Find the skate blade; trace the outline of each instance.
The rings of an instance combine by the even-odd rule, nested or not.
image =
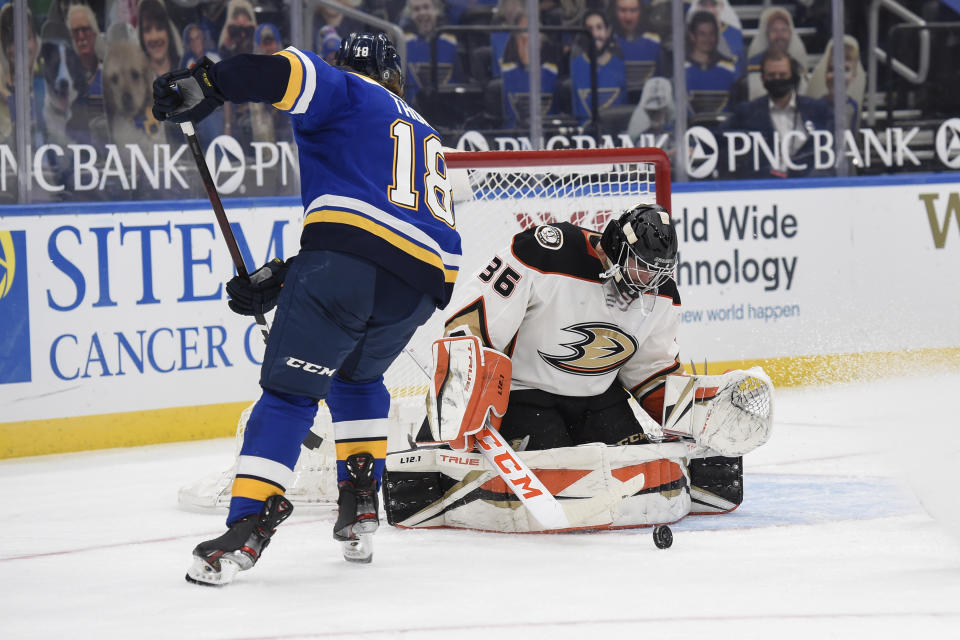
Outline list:
[[[239,565],[229,558],[221,557],[220,562],[221,571],[218,571],[201,558],[194,556],[193,562],[187,571],[185,578],[188,582],[204,586],[212,586],[216,587],[223,586],[232,582],[236,575],[241,569]]]
[[[372,534],[360,534],[356,540],[341,541],[341,546],[344,558],[347,562],[362,563],[371,563],[373,554]]]

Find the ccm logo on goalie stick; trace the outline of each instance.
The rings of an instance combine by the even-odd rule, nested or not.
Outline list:
[[[306,372],[324,376],[331,376],[337,371],[331,368],[304,361],[293,357],[288,357],[286,363],[289,367],[301,369]]]
[[[542,491],[532,486],[532,479],[523,471],[523,467],[508,450],[503,450],[504,444],[500,439],[498,433],[492,429],[486,428],[478,435],[477,444],[484,449],[492,452],[499,449],[502,451],[493,457],[493,461],[505,473],[505,479],[509,481],[522,492],[522,497],[527,499],[543,495]]]

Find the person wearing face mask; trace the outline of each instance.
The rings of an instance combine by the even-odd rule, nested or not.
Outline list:
[[[803,40],[796,34],[793,19],[790,13],[781,7],[770,7],[761,14],[756,37],[751,41],[747,54],[746,99],[753,100],[765,94],[760,66],[764,53],[769,49],[776,49],[787,53],[799,63],[804,70],[808,67],[808,55]],[[798,90],[800,94],[805,94],[807,80],[804,73]]]
[[[737,156],[736,176],[741,177],[782,177],[808,175],[813,171],[813,130],[832,130],[831,112],[824,101],[798,95],[797,88],[800,79],[801,67],[788,53],[775,49],[769,49],[761,60],[761,75],[767,95],[737,106],[732,116],[725,124],[725,129],[730,131],[759,133],[772,153],[772,158],[762,151]],[[751,139],[749,148],[754,149],[759,142]]]

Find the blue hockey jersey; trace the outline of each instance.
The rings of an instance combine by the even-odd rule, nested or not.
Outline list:
[[[415,98],[421,87],[432,85],[431,45],[429,41],[415,34],[407,34],[406,86],[404,93],[406,100],[415,105]],[[440,85],[460,81],[457,46],[457,38],[452,34],[441,34],[437,39],[437,57],[438,81]]]
[[[400,98],[370,78],[330,66],[317,55],[291,47],[276,54],[289,59],[291,70],[283,98],[272,106],[290,114],[299,154],[302,199],[305,215],[300,247],[305,250],[327,249],[360,255],[390,270],[416,288],[435,297],[440,308],[446,305],[457,276],[461,254],[460,238],[455,225],[452,195],[440,139],[436,130]]]
[[[661,71],[660,67],[661,59],[661,45],[660,38],[657,34],[646,32],[635,38],[628,39],[619,34],[614,34],[614,38],[622,51],[626,66],[627,89],[640,89],[648,79]]]
[[[530,93],[530,81],[527,69],[518,63],[511,62],[503,64],[501,68],[503,79],[503,99],[504,117],[503,126],[508,129],[526,125],[529,118]],[[553,108],[553,95],[557,81],[558,69],[556,65],[544,61],[541,65],[541,113],[545,115],[551,113]]]
[[[612,106],[626,103],[626,79],[624,59],[617,55],[609,55],[603,65],[598,59],[597,66],[597,80],[598,108],[602,109]],[[572,85],[574,114],[580,123],[584,124],[591,119],[591,99],[590,62],[586,53],[580,53],[571,60],[570,69]]]
[[[685,63],[685,68],[688,97],[688,113],[693,116],[714,116],[718,114],[728,112],[730,105],[731,91],[737,78],[734,62],[723,58],[717,58],[712,65],[702,66],[688,59]]]

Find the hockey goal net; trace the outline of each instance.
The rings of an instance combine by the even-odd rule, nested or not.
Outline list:
[[[457,225],[462,238],[463,254],[460,279],[472,277],[520,231],[544,224],[567,221],[585,228],[602,230],[611,216],[641,202],[658,203],[670,211],[670,165],[665,152],[655,148],[627,148],[541,151],[469,152],[446,152],[448,174],[453,185]],[[418,332],[383,377],[392,397],[389,451],[408,448],[408,435],[416,433],[425,415],[424,397],[426,393],[432,341],[441,336],[447,310],[439,310]],[[304,443],[291,486],[286,489],[286,496],[297,506],[323,505],[336,501],[336,461],[331,419],[322,402],[316,421]],[[179,489],[179,504],[187,509],[203,510],[229,507],[233,467]],[[241,415],[236,434],[234,461],[239,453],[250,407]]]

